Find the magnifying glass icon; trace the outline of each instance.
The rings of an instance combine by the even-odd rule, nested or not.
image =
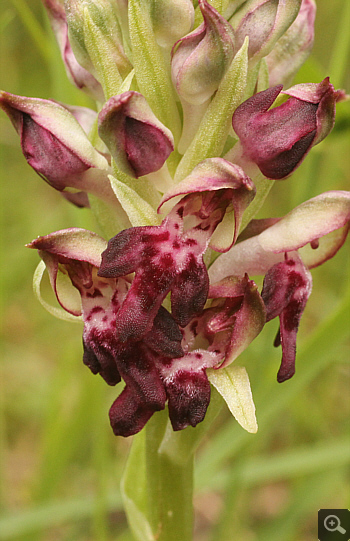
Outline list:
[[[346,530],[342,527],[341,526],[340,519],[335,515],[328,515],[324,520],[324,526],[327,530],[331,532],[338,531],[342,534],[346,534]]]

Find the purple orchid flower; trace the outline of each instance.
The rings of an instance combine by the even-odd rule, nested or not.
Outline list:
[[[203,255],[216,228],[223,219],[226,211],[232,204],[236,222],[233,234],[232,244],[237,233],[243,211],[255,195],[254,184],[244,173],[242,169],[220,158],[213,158],[204,161],[196,167],[190,175],[162,199],[160,207],[172,198],[180,195],[187,194],[177,203],[159,226],[136,227],[122,231],[108,242],[108,246],[103,254],[99,275],[107,278],[125,276],[135,271],[131,288],[121,309],[116,330],[118,339],[123,342],[130,339],[137,340],[150,330],[154,318],[167,294],[171,291],[172,315],[180,326],[185,327],[191,319],[202,311],[207,298],[209,284],[206,267],[203,261]]]
[[[75,316],[82,315],[84,323],[83,341],[84,349],[83,361],[94,374],[99,373],[109,385],[114,385],[123,379],[127,385],[111,408],[111,423],[116,434],[126,436],[136,433],[140,430],[154,412],[165,407],[166,395],[159,373],[152,358],[170,359],[179,357],[183,355],[181,344],[182,335],[171,315],[161,306],[154,319],[151,332],[138,342],[119,343],[115,331],[116,322],[119,317],[120,309],[130,287],[130,281],[125,278],[109,279],[98,276],[97,272],[101,261],[101,253],[106,247],[106,241],[92,232],[74,228],[53,233],[35,240],[27,246],[39,250],[39,254],[45,262],[53,289],[59,302],[64,309]],[[67,287],[62,287],[62,277],[67,277],[80,294],[80,302]]]
[[[296,336],[300,320],[312,287],[312,280],[309,270],[323,263],[335,255],[345,241],[349,230],[350,218],[350,192],[340,191],[331,191],[320,195],[302,204],[281,219],[263,220],[254,220],[237,244],[227,253],[219,257],[209,270],[210,281],[220,280],[229,274],[241,276],[245,273],[251,275],[265,275],[262,297],[266,307],[268,321],[278,316],[280,320],[280,329],[274,345],[282,345],[282,361],[278,376],[279,383],[288,379],[294,374],[295,366]]]
[[[297,85],[282,93],[291,97],[284,103],[274,109],[269,109],[282,90],[282,85],[278,85],[256,94],[241,104],[236,110],[233,116],[233,127],[239,138],[243,153],[243,157],[255,163],[266,177],[273,179],[282,179],[288,176],[298,167],[312,147],[321,141],[332,130],[334,123],[336,102],[344,99],[344,91],[335,91],[328,78],[317,84],[303,84]]]
[[[33,241],[27,246],[38,250],[46,265],[53,289],[59,302],[64,309],[75,316],[82,315],[84,323],[83,340],[84,353],[83,360],[94,374],[99,373],[109,385],[116,385],[122,378],[126,386],[110,408],[110,421],[115,434],[127,437],[140,431],[155,411],[162,410],[168,402],[170,419],[174,430],[180,430],[190,425],[195,426],[203,420],[210,400],[210,386],[206,373],[207,368],[216,367],[224,361],[226,353],[233,360],[261,330],[265,322],[265,308],[256,286],[246,275],[243,279],[229,279],[211,287],[209,294],[211,305],[199,315],[192,319],[182,332],[168,311],[161,306],[155,316],[150,331],[145,333],[141,340],[120,341],[115,330],[122,315],[121,309],[130,289],[131,279],[127,277],[107,278],[99,276],[98,270],[101,260],[101,252],[107,247],[104,239],[89,231],[74,228],[56,232]],[[202,346],[204,340],[210,344],[205,350]],[[79,292],[78,299],[73,294],[75,289]],[[247,319],[248,323],[242,326]]]

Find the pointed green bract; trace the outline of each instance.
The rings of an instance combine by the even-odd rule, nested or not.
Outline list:
[[[232,365],[225,368],[217,370],[208,368],[207,372],[208,378],[211,383],[218,391],[222,396],[226,402],[231,412],[241,426],[249,432],[256,433],[258,429],[255,414],[255,408],[252,396],[248,375],[244,367]]]
[[[132,225],[134,227],[153,225],[157,225],[160,223],[160,219],[155,210],[130,187],[121,182],[111,175],[109,177],[113,190],[115,193],[123,208],[127,214]]]
[[[247,76],[248,62],[247,51],[248,53],[248,39],[246,39],[243,45],[236,55],[232,63],[219,87],[217,92],[204,115],[196,135],[183,157],[176,171],[175,179],[179,181],[186,177],[199,162],[207,158],[221,155],[231,126],[231,121],[233,113],[237,107],[241,102],[245,88]]]
[[[140,91],[145,97],[148,103],[159,120],[170,129],[174,136],[175,140],[179,139],[181,127],[179,114],[176,105],[176,98],[174,90],[171,83],[169,69],[165,62],[164,58],[155,38],[152,27],[149,15],[148,7],[144,0],[129,0],[129,27],[133,53],[133,62],[137,81]]]
[[[105,39],[101,31],[94,22],[91,17],[87,8],[84,8],[84,24],[85,44],[89,53],[90,57],[98,75],[105,94],[106,99],[118,93],[121,85],[123,81],[113,57],[109,53],[109,43]]]

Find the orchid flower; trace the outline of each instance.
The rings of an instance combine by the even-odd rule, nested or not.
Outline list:
[[[238,243],[228,252],[217,259],[211,267],[209,273],[211,280],[220,280],[229,273],[240,276],[247,272],[251,275],[265,275],[262,296],[266,309],[267,322],[278,316],[280,320],[280,329],[274,345],[282,345],[282,361],[277,380],[283,382],[294,374],[295,368],[296,335],[301,317],[312,288],[312,279],[309,270],[320,265],[335,255],[345,241],[350,225],[350,192],[332,191],[320,195],[298,206],[283,218],[258,221],[248,226],[245,239]]]

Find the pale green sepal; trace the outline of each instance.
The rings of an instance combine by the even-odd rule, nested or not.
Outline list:
[[[90,208],[102,233],[105,238],[109,239],[116,235],[120,231],[131,227],[131,224],[126,214],[122,208],[117,212],[115,207],[113,207],[107,204],[99,198],[93,195],[89,194]]]
[[[269,72],[266,60],[267,59],[263,58],[260,63],[259,72],[257,81],[257,85],[256,92],[260,92],[265,90],[269,88]]]
[[[250,433],[256,433],[258,429],[255,413],[255,407],[252,396],[249,379],[246,368],[232,365],[222,369],[207,369],[206,373],[211,384],[215,387],[225,400],[232,414],[241,426]]]
[[[119,89],[123,81],[113,57],[109,52],[109,41],[105,39],[105,37],[97,25],[95,24],[90,15],[87,7],[84,8],[84,28],[85,44],[91,60],[98,76],[98,79],[103,88],[106,100],[119,93]]]
[[[41,294],[41,283],[46,267],[44,261],[40,261],[34,273],[33,280],[33,288],[35,295],[39,301],[42,306],[52,315],[57,318],[65,321],[74,322],[82,322],[82,316],[74,316],[61,308],[56,307],[51,305],[44,300]]]
[[[220,224],[219,224],[211,238],[209,246],[214,250],[219,252],[223,252],[227,250],[232,244],[234,239],[235,227],[235,222],[234,211],[230,212],[227,212],[224,217]]]
[[[144,200],[151,206],[156,210],[158,207],[161,197],[160,193],[157,190],[152,182],[148,178],[148,176],[145,176],[139,179],[136,179],[128,175],[120,170],[114,160],[112,158],[112,166],[113,176],[118,180],[132,189]]]
[[[121,483],[121,492],[125,509],[130,527],[134,536],[137,541],[156,541],[150,524],[147,518],[148,503],[147,498],[147,483],[145,457],[146,456],[145,435],[145,429],[133,437],[133,442]]]
[[[111,175],[109,175],[110,182],[113,190],[125,211],[126,212],[133,227],[155,225],[159,225],[161,220],[156,211],[141,197],[132,188],[121,182]]]
[[[174,137],[175,141],[179,140],[181,129],[180,117],[176,105],[176,96],[171,81],[169,68],[166,64],[161,50],[156,41],[149,14],[149,3],[144,0],[129,0],[129,26],[133,57],[133,62],[137,81],[140,91],[145,97],[148,103],[157,117],[166,127],[170,129]]]
[[[130,90],[133,79],[135,75],[135,71],[133,68],[132,70],[126,77],[121,85],[118,93],[121,94]]]
[[[232,118],[233,113],[242,100],[246,84],[248,65],[248,37],[241,48],[237,53],[204,115],[198,130],[192,142],[183,157],[177,169],[175,177],[176,182],[178,182],[187,176],[197,164],[207,158],[221,155],[231,126]]]

